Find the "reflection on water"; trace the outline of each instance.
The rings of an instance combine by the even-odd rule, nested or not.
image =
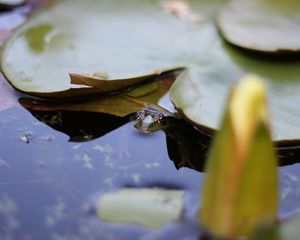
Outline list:
[[[296,164],[296,165],[287,166],[283,168],[280,169],[281,177],[280,181],[281,189],[280,198],[281,202],[280,211],[280,215],[283,217],[288,217],[293,215],[296,213],[300,213],[300,174],[299,176],[300,170],[300,164]]]
[[[0,113],[0,119],[1,159],[10,166],[0,165],[0,192],[4,194],[13,200],[18,210],[17,217],[19,224],[16,234],[16,239],[136,239],[140,236],[145,236],[145,239],[161,239],[178,235],[194,237],[198,235],[197,225],[189,223],[194,219],[197,209],[198,196],[202,175],[193,170],[187,169],[177,170],[169,159],[165,144],[165,135],[161,132],[146,136],[141,134],[129,123],[95,140],[84,142],[69,142],[69,138],[64,134],[56,131],[34,118],[26,111],[22,109],[12,108]],[[91,212],[96,197],[101,193],[125,187],[161,186],[186,190],[185,200],[188,207],[182,220],[157,230],[148,230],[142,227],[131,225],[106,224],[97,220]],[[20,140],[20,136],[31,133],[31,139],[28,143]]]
[[[14,107],[17,103],[15,93],[3,85],[0,78],[0,240],[58,240],[141,239],[145,240],[156,239],[199,239],[199,226],[195,220],[198,207],[199,196],[203,174],[194,170],[202,171],[210,139],[209,137],[194,131],[192,127],[175,119],[165,119],[164,132],[158,132],[145,136],[134,129],[128,118],[114,118],[106,115],[90,113],[85,114],[65,112],[48,113],[34,112],[34,117],[24,109]],[[185,210],[182,219],[155,230],[149,230],[140,226],[125,224],[110,224],[102,222],[95,217],[94,210],[95,201],[100,194],[126,187],[152,187],[158,186],[170,189],[181,189],[185,191]],[[280,217],[286,217],[300,211],[300,163],[280,168],[281,196]],[[13,27],[24,21],[29,9],[25,7],[8,14],[2,14],[0,20],[0,43],[5,38]],[[293,152],[280,149],[281,164],[292,164],[300,160],[297,148]],[[36,29],[30,34],[40,34],[42,40],[52,28],[45,26],[40,29]],[[52,0],[31,0],[34,6]],[[38,52],[44,45],[39,45]]]
[[[99,137],[92,140],[80,142],[70,142],[68,136],[51,128],[38,120],[25,110],[20,108],[11,108],[0,113],[0,224],[5,227],[0,229],[1,239],[48,239],[53,240],[72,239],[176,239],[181,238],[198,239],[199,233],[199,226],[195,220],[197,211],[202,178],[203,174],[189,168],[181,168],[177,170],[170,158],[166,146],[166,138],[164,132],[158,132],[148,135],[140,134],[128,120],[114,123],[109,119],[111,125],[107,125],[109,130],[105,129],[105,118],[97,118]],[[155,230],[149,230],[143,227],[131,224],[111,224],[102,222],[93,215],[95,202],[99,194],[125,187],[152,187],[159,186],[171,189],[181,189],[185,191],[185,210],[182,219]],[[284,217],[292,214],[300,209],[300,181],[299,177],[300,163],[280,168],[282,189],[280,215]],[[79,129],[85,118],[79,120],[78,116],[72,120]],[[168,138],[180,136],[168,129],[172,133],[166,131]],[[94,130],[93,125],[87,120],[87,125]],[[28,141],[24,141],[24,136],[30,136]]]
[[[8,195],[4,194],[3,193],[0,197],[0,220],[2,232],[1,230],[0,234],[0,239],[7,240],[13,239],[15,237],[16,231],[20,225],[18,221],[17,214],[18,210],[14,200],[10,199]]]
[[[44,111],[30,110],[33,116],[42,122],[59,131],[67,134],[72,142],[83,142],[92,140],[100,137],[120,127],[131,120],[134,121],[134,127],[138,129],[142,133],[149,133],[163,130],[166,136],[166,143],[169,157],[174,163],[177,169],[184,167],[188,167],[202,172],[204,167],[205,162],[212,137],[208,134],[202,131],[198,131],[184,120],[169,116],[155,110],[145,109],[126,117],[117,117],[106,114],[87,112],[53,111]],[[277,154],[280,166],[289,165],[300,162],[300,146],[298,142],[284,142],[276,144]],[[31,134],[22,136],[23,141],[30,141]]]

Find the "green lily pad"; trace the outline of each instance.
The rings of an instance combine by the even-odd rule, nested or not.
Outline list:
[[[110,222],[129,223],[136,223],[151,228],[158,228],[172,221],[178,220],[182,214],[184,202],[184,192],[179,190],[169,190],[156,188],[150,189],[143,188],[145,189],[125,189],[115,192],[103,194],[99,200],[97,211],[97,214],[100,219]]]
[[[218,21],[219,27],[225,38],[231,43],[244,48],[266,52],[293,52],[300,51],[300,29],[299,25],[300,21],[300,1],[296,0],[289,0],[285,1],[277,0],[232,0],[221,12]]]
[[[173,102],[176,106],[188,119],[201,128],[208,130],[214,130],[219,128],[220,121],[227,97],[232,86],[236,84],[243,76],[249,73],[255,74],[261,76],[267,88],[268,102],[270,110],[270,119],[273,132],[273,139],[277,141],[284,140],[295,140],[300,138],[300,130],[299,126],[300,118],[300,111],[299,107],[300,101],[299,93],[300,89],[300,58],[291,58],[291,59],[264,57],[249,53],[233,46],[223,41],[214,25],[210,25],[210,33],[211,40],[210,44],[207,48],[190,67],[188,71],[179,78],[171,88],[171,97]]]
[[[298,214],[297,216],[283,223],[280,227],[280,234],[282,238],[282,240],[295,240],[299,239],[300,230],[300,215]]]
[[[292,140],[299,139],[300,129],[297,124],[300,119],[299,98],[300,82],[300,59],[273,59],[252,55],[230,45],[222,40],[212,20],[218,7],[224,1],[178,1],[132,0],[96,1],[64,0],[56,3],[30,18],[28,22],[17,30],[2,48],[1,63],[2,70],[14,87],[29,94],[45,97],[67,97],[120,90],[144,81],[148,82],[166,71],[183,67],[188,68],[176,82],[172,89],[171,98],[178,109],[192,122],[201,127],[208,129],[217,129],[226,97],[231,87],[245,74],[253,73],[262,77],[267,86],[274,140]],[[100,111],[101,107],[95,98],[94,101],[89,101],[61,104],[62,109],[84,111]],[[114,103],[122,104],[113,100],[110,105],[102,104],[106,109],[113,108]],[[124,111],[121,116],[141,107],[140,102],[138,107],[130,107],[130,111]],[[102,110],[107,113],[118,112],[115,110]],[[149,100],[144,99],[143,105]],[[69,77],[71,73],[72,83]]]
[[[216,3],[208,4],[209,1],[174,1],[167,1],[145,0],[84,1],[78,0],[66,0],[57,2],[43,11],[33,16],[22,26],[18,28],[2,49],[1,60],[1,67],[4,74],[11,84],[17,89],[35,96],[50,97],[68,97],[106,91],[107,81],[98,81],[97,88],[85,86],[95,85],[91,78],[79,79],[71,76],[74,84],[70,83],[69,73],[74,73],[85,76],[91,74],[96,76],[95,80],[116,80],[113,90],[151,78],[156,77],[165,71],[187,65],[199,52],[199,42],[206,41],[205,32],[199,30],[211,15],[217,5]]]

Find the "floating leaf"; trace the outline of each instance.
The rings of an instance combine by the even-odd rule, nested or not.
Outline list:
[[[114,80],[118,82],[110,84],[124,87],[126,81],[142,82],[146,78],[156,77],[165,71],[187,65],[198,53],[199,42],[203,42],[202,24],[190,22],[166,12],[162,6],[155,1],[147,0],[131,0],[97,1],[65,0],[58,1],[43,11],[31,17],[24,25],[17,29],[2,49],[1,67],[6,77],[16,89],[36,96],[53,97],[65,97],[83,95],[98,92],[100,87],[87,89],[82,86],[75,86],[70,83],[69,73],[74,73],[85,76],[88,74],[105,76],[105,80]],[[186,5],[198,12],[206,19],[210,18],[217,4],[208,4],[209,1],[186,1]],[[94,85],[91,78],[84,80],[80,77],[79,82],[89,85]],[[74,82],[78,83],[78,75],[72,75]],[[93,80],[102,80],[97,77]]]
[[[110,222],[135,223],[143,225],[150,228],[157,228],[170,222],[179,219],[183,210],[183,202],[184,192],[179,190],[170,190],[156,188],[152,189],[123,189],[116,192],[103,194],[100,198],[98,205],[97,214],[100,219]]]
[[[87,76],[75,74],[70,74],[71,82],[73,84],[83,85],[87,85],[87,86],[99,89],[97,92],[100,93],[104,93],[116,91],[128,88],[129,87],[133,87],[142,83],[144,83],[153,82],[153,78],[154,79],[163,74],[162,73],[153,74],[148,76],[135,78],[110,81],[109,81],[105,79],[106,77],[104,73],[103,74],[102,78],[101,79],[98,72],[96,76]],[[163,75],[171,72],[173,71],[166,71]]]
[[[72,102],[64,102],[54,103],[42,100],[36,100],[28,98],[22,98],[19,100],[22,105],[29,110],[48,111],[62,110],[77,111],[95,112],[111,114],[111,115],[118,116],[122,117],[127,115],[138,111],[145,107],[146,107],[145,103],[133,100],[128,97],[124,95],[118,94],[120,95],[105,97],[100,97],[96,99],[88,100],[83,100]]]
[[[277,0],[232,0],[221,12],[218,21],[219,27],[225,38],[230,42],[238,46],[249,49],[265,52],[293,52],[300,51],[300,31],[299,27],[300,17],[300,2],[297,0],[289,0],[285,1]]]
[[[172,87],[171,92],[172,101],[183,115],[196,125],[207,130],[212,130],[218,128],[228,93],[230,88],[237,83],[238,80],[247,74],[252,73],[262,77],[268,91],[268,100],[270,111],[270,120],[273,131],[273,140],[277,141],[288,140],[292,141],[300,138],[300,128],[297,126],[300,121],[300,99],[299,95],[300,87],[300,58],[288,58],[290,59],[260,56],[246,52],[227,43],[222,40],[214,26],[210,24],[210,44],[190,67],[188,71],[178,79]]]
[[[200,217],[202,224],[214,233],[223,236],[239,236],[248,235],[260,221],[271,219],[276,219],[277,209],[277,172],[275,154],[268,127],[267,111],[262,83],[252,76],[249,76],[234,90],[230,96],[223,121],[219,132],[216,136],[210,152],[206,167],[207,174],[204,184]]]
[[[119,117],[123,117],[136,112],[144,108],[151,107],[155,108],[158,104],[159,100],[167,93],[174,81],[174,77],[171,76],[167,77],[166,78],[155,82],[157,84],[157,88],[154,92],[150,85],[151,90],[149,93],[140,97],[130,97],[125,93],[121,93],[112,95],[102,96],[96,96],[90,99],[82,100],[78,100],[70,102],[65,102],[61,101],[57,102],[32,99],[26,98],[22,98],[18,101],[25,107],[30,110],[51,111],[58,110],[81,111],[92,112],[105,113]]]
[[[120,80],[129,81],[127,87],[134,81],[147,81],[165,71],[185,66],[188,70],[176,83],[171,93],[172,100],[180,112],[193,123],[205,129],[217,129],[226,97],[231,86],[246,74],[253,73],[262,76],[268,88],[273,139],[277,141],[300,139],[300,129],[297,124],[300,120],[300,109],[296,106],[300,105],[300,60],[296,57],[292,59],[275,59],[250,54],[223,42],[212,20],[218,7],[223,1],[179,1],[179,5],[172,1],[131,0],[97,1],[64,0],[59,1],[40,13],[35,15],[24,25],[18,29],[6,43],[2,50],[1,61],[2,70],[15,88],[33,95],[45,97],[67,97],[119,90],[124,87]],[[43,51],[38,52],[32,48],[27,33],[42,26],[49,26],[47,34],[38,34],[43,42]],[[201,17],[202,21],[190,21],[195,14]],[[70,83],[69,73],[73,73],[73,84]],[[86,107],[90,110],[97,109],[93,107]],[[96,77],[85,76],[88,74],[95,75]],[[83,104],[80,109],[84,110]],[[74,109],[73,104],[70,110]]]

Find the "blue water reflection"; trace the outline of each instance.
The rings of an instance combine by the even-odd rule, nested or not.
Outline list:
[[[17,108],[11,108],[0,113],[0,138],[1,144],[0,155],[3,162],[0,168],[0,203],[8,200],[15,206],[15,210],[12,214],[18,224],[11,233],[12,239],[110,239],[107,235],[120,239],[135,239],[139,236],[148,236],[144,239],[158,239],[180,234],[184,236],[198,236],[198,228],[195,223],[191,224],[196,215],[202,174],[187,168],[176,170],[172,161],[169,160],[165,144],[165,135],[161,132],[146,136],[140,134],[129,123],[106,135],[93,141],[81,143],[68,142],[67,136],[48,127],[31,116],[27,111]],[[155,231],[132,225],[105,224],[97,220],[91,212],[96,198],[100,193],[129,186],[134,187],[157,186],[182,189],[186,190],[186,203],[188,207],[182,220],[175,224],[177,229],[171,224]],[[8,226],[10,222],[9,217],[0,213],[2,226]],[[4,239],[11,239],[4,235]]]

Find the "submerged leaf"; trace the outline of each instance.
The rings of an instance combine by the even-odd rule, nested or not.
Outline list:
[[[280,231],[281,239],[284,240],[298,240],[300,235],[300,215],[298,215],[292,219],[289,220],[283,223],[280,227]]]
[[[270,219],[276,219],[277,209],[277,173],[275,153],[273,145],[271,141],[268,125],[266,103],[262,83],[252,76],[249,76],[234,90],[230,96],[228,104],[221,127],[214,140],[209,156],[206,167],[207,175],[204,184],[200,217],[202,224],[217,235],[226,236],[237,236],[248,235],[259,222]]]
[[[103,220],[109,222],[136,223],[151,228],[156,228],[175,220],[179,219],[183,210],[183,202],[184,192],[179,190],[170,190],[156,188],[152,189],[123,189],[117,192],[107,193],[102,195],[99,201],[97,212],[98,217]]]
[[[284,1],[278,0],[232,0],[221,12],[218,21],[219,27],[225,38],[231,43],[244,48],[265,52],[293,52],[300,51],[300,30],[299,26],[300,18],[300,2],[297,0],[288,0]]]

